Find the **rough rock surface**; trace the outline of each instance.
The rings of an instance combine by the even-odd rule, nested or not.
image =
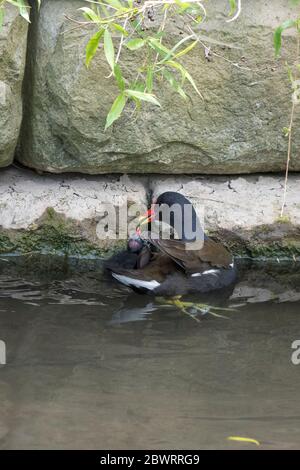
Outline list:
[[[21,91],[25,65],[28,23],[19,16],[17,8],[11,5],[6,4],[3,28],[0,31],[0,167],[8,165],[12,162],[17,141],[19,134],[22,117],[22,104]]]
[[[151,194],[157,195],[166,190],[178,191],[185,195],[197,206],[203,209],[205,230],[225,243],[237,254],[255,257],[265,256],[270,257],[285,256],[294,257],[300,255],[300,210],[299,193],[300,175],[290,175],[285,218],[279,219],[283,190],[283,177],[275,176],[252,176],[228,178],[224,177],[166,177],[162,181],[161,177],[119,176],[78,176],[70,175],[60,176],[50,175],[41,177],[28,170],[5,169],[0,175],[0,252],[38,252],[49,250],[77,255],[100,255],[125,243],[126,235],[123,239],[99,237],[99,222],[101,226],[109,220],[104,217],[108,202],[114,206],[134,208],[133,203],[138,203],[146,206]]]
[[[197,46],[186,60],[186,65],[204,96],[202,101],[191,88],[187,88],[191,99],[184,101],[166,87],[154,90],[163,105],[161,109],[148,104],[134,119],[130,108],[113,127],[104,132],[105,118],[117,92],[114,82],[106,78],[110,74],[101,48],[88,70],[84,66],[85,45],[89,36],[73,26],[65,17],[65,13],[76,17],[76,8],[83,5],[80,0],[44,0],[39,19],[34,22],[29,43],[31,54],[27,77],[26,110],[19,161],[28,166],[51,172],[116,173],[208,173],[223,174],[280,171],[285,167],[287,141],[282,132],[283,126],[288,126],[291,104],[290,89],[285,62],[294,63],[296,44],[292,29],[284,33],[282,59],[274,59],[273,29],[284,20],[297,14],[284,0],[243,2],[242,13],[237,21],[227,23],[228,2],[218,0],[207,5],[209,20],[200,30],[203,43],[211,47],[211,61],[206,60],[203,46]],[[174,24],[169,32],[169,41],[174,44],[180,36],[180,25]],[[121,60],[132,67],[132,60],[140,61],[143,50],[136,52],[136,60],[123,51]],[[294,151],[290,169],[300,170],[300,154]],[[294,149],[300,144],[300,134],[294,132]],[[295,127],[299,126],[299,112],[296,108]]]

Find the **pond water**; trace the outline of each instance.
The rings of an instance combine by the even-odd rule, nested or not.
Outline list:
[[[65,448],[104,449],[161,449],[258,448],[256,444],[228,440],[229,435],[258,439],[261,448],[300,448],[300,367],[291,363],[292,342],[300,338],[300,266],[295,263],[269,263],[241,265],[239,282],[231,292],[211,297],[208,304],[222,309],[203,308],[195,321],[195,308],[188,309],[190,316],[177,306],[134,293],[103,275],[99,261],[69,261],[62,258],[33,256],[24,258],[11,257],[0,260],[0,339],[6,343],[6,365],[0,366],[0,449],[61,449]],[[207,303],[208,299],[192,298],[184,300]]]

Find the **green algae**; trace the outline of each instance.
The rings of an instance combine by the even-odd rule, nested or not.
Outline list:
[[[41,253],[57,254],[80,258],[105,257],[126,246],[126,240],[100,240],[96,234],[96,222],[88,219],[81,222],[68,218],[49,207],[41,217],[27,229],[17,230],[0,230],[0,254],[18,253],[20,254]],[[224,244],[235,256],[256,259],[267,258],[271,259],[284,258],[294,259],[300,257],[300,229],[285,220],[271,225],[261,225],[249,230],[239,230],[235,232],[222,229],[210,231],[210,236]]]

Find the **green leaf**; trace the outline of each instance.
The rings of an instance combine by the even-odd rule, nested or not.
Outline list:
[[[174,77],[168,70],[164,69],[162,72],[163,76],[167,79],[171,86],[182,98],[186,99],[187,97],[187,96],[182,88]]]
[[[198,44],[198,40],[196,40],[193,42],[188,46],[184,49],[179,52],[173,56],[173,60],[175,58],[178,58],[186,54],[190,51]]]
[[[166,64],[180,71],[182,76],[183,80],[187,79],[193,87],[197,93],[201,98],[203,98],[202,94],[201,94],[196,85],[192,77],[189,73],[182,65],[177,62],[173,61],[167,61]]]
[[[121,91],[124,91],[125,87],[125,82],[123,77],[122,74],[121,70],[118,64],[115,64],[114,69],[114,75],[116,79],[118,86]]]
[[[112,70],[114,72],[115,58],[114,48],[111,35],[109,29],[105,29],[104,36],[104,54],[105,52],[106,59]]]
[[[112,25],[114,28],[115,29],[120,32],[123,34],[121,35],[128,36],[128,31],[125,30],[127,29],[125,29],[120,25],[116,23],[112,23]]]
[[[95,54],[98,48],[100,40],[104,33],[104,29],[101,29],[93,35],[91,39],[89,41],[86,47],[86,66],[89,67],[89,65]]]
[[[194,35],[190,35],[190,36],[185,37],[178,42],[171,50],[169,50],[167,54],[159,64],[160,64],[166,61],[171,58],[174,58],[174,53],[182,44],[188,40],[195,36]],[[197,41],[196,42],[197,44]]]
[[[186,54],[196,46],[198,42],[198,40],[193,41],[191,44],[184,49],[175,54],[174,53],[178,48],[179,46],[194,36],[192,35],[184,38],[176,44],[165,58],[156,65],[159,65],[167,61],[167,60],[171,58],[174,59],[182,56]]]
[[[0,7],[0,33],[1,31],[3,26],[4,20],[4,8],[2,7]]]
[[[287,71],[288,77],[291,83],[295,82],[294,81],[293,73],[291,68],[288,64],[287,67]]]
[[[179,0],[175,0],[175,2],[180,8],[180,12],[184,12],[186,9],[190,7],[190,3],[186,2],[182,2]]]
[[[154,38],[149,38],[149,45],[164,58],[169,54],[171,55],[171,51],[160,43],[159,40],[158,40]]]
[[[106,121],[105,130],[113,124],[113,122],[117,120],[120,116],[124,108],[126,103],[126,99],[124,93],[118,95],[113,104],[107,116]]]
[[[30,7],[27,5],[26,4],[24,0],[6,0],[7,2],[12,4],[19,8],[19,12],[22,17],[28,22],[30,23],[29,11]]]
[[[135,82],[129,85],[129,89],[132,90],[138,91],[140,92],[144,92],[145,90],[145,83],[141,81],[135,81]]]
[[[143,101],[149,102],[157,106],[161,106],[157,99],[156,99],[154,95],[151,94],[138,91],[129,89],[128,88],[125,92],[127,96],[136,98]]]
[[[202,15],[198,15],[195,19],[195,21],[198,25],[199,24],[203,21],[203,16]]]
[[[116,9],[116,10],[120,10],[124,9],[123,5],[117,0],[105,0],[105,4],[106,3],[110,6]]]
[[[184,10],[185,14],[188,14],[192,16],[200,15],[198,14],[204,11],[195,3],[193,4],[192,4],[187,8]]]
[[[236,5],[236,0],[229,0],[230,10],[229,14],[228,15],[228,16],[232,16],[236,10],[237,6]]]
[[[78,9],[78,10],[82,11],[85,18],[95,23],[100,23],[100,19],[98,15],[92,9],[88,7],[82,7]]]
[[[244,442],[252,443],[258,446],[260,446],[260,442],[258,440],[246,437],[236,436],[230,436],[226,439],[233,441]]]
[[[30,19],[29,12],[30,11],[28,6],[26,5],[24,0],[18,0],[19,6],[20,15],[28,22],[30,23]]]
[[[147,70],[146,84],[147,90],[150,94],[152,92],[153,86],[153,69],[150,65]]]
[[[286,20],[278,27],[276,29],[274,33],[274,41],[275,55],[278,56],[280,52],[281,48],[282,38],[282,32],[287,29],[292,27],[296,26],[297,22],[294,20]]]
[[[130,40],[125,44],[128,49],[132,51],[136,50],[144,46],[145,44],[145,40],[139,38],[135,38]]]

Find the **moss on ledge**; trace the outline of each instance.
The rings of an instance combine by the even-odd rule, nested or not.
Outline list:
[[[53,208],[48,208],[42,216],[26,230],[11,230],[0,229],[0,254],[20,253],[18,254],[38,253],[61,254],[74,257],[105,257],[126,246],[126,240],[100,240],[96,234],[97,219],[87,219],[81,222],[76,221],[56,212]],[[271,225],[261,225],[249,230],[238,229],[234,232],[224,229],[210,230],[209,234],[229,248],[235,256],[257,259],[264,258],[287,258],[294,259],[300,257],[300,227],[295,227],[288,221],[278,221]]]
[[[26,230],[2,230],[0,233],[0,254],[20,253],[19,254],[39,253],[60,254],[77,257],[102,257],[124,246],[126,242],[122,240],[99,240],[96,235],[96,221],[86,220],[80,223],[71,219],[67,218],[63,215],[58,213],[52,208],[48,208],[40,219],[33,224]]]
[[[216,230],[212,230],[209,234],[219,240],[233,252],[235,256],[245,257],[249,257],[253,259],[270,258],[287,258],[294,259],[300,257],[300,227],[296,227],[288,221],[278,221],[271,225],[263,225],[257,226],[250,230],[238,230],[234,232],[222,229]]]

